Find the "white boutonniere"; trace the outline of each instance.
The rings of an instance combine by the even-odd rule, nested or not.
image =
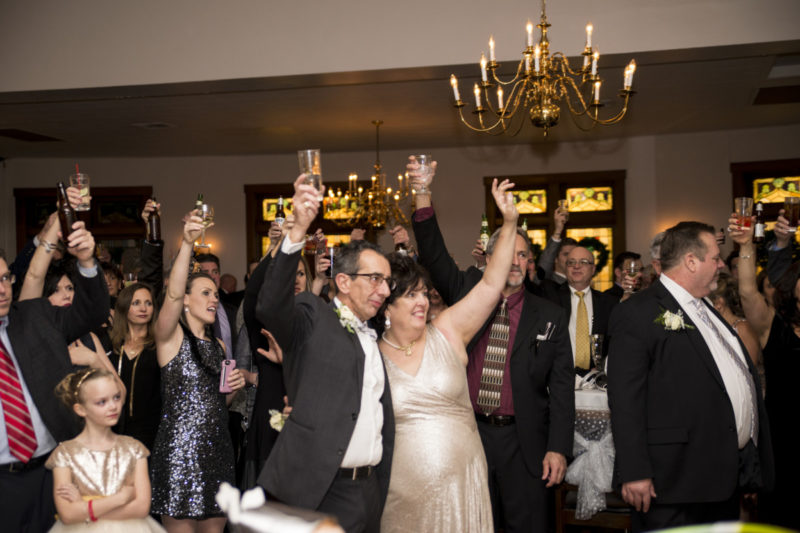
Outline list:
[[[279,432],[283,429],[285,422],[289,415],[274,409],[270,409],[268,412],[270,416],[269,420],[269,424],[275,431]]]
[[[663,325],[666,331],[675,331],[689,329],[694,329],[694,326],[685,322],[682,310],[678,310],[678,313],[673,313],[665,309],[653,322]]]
[[[347,331],[351,333],[355,333],[355,331],[358,327],[360,322],[350,309],[345,305],[341,305],[335,309],[335,312],[339,318],[340,323]]]

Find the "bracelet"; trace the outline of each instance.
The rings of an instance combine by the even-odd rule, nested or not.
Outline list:
[[[44,248],[48,254],[53,252],[52,251],[56,249],[56,245],[53,244],[44,239],[40,239],[40,246]]]
[[[753,253],[746,255],[739,255],[739,258],[742,259],[751,259],[749,258],[753,257]]]
[[[89,500],[88,503],[88,510],[89,518],[92,522],[96,522],[97,520],[96,516],[94,515],[93,508],[93,500]]]

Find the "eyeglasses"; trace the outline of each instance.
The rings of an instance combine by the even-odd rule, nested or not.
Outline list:
[[[586,267],[594,264],[593,261],[586,259],[577,260],[573,259],[569,259],[566,263],[568,267],[576,267],[574,266]]]
[[[5,284],[10,284],[8,285],[14,284],[16,280],[16,276],[11,273],[7,273],[0,277],[0,283]]]
[[[385,277],[380,274],[376,273],[350,273],[346,274],[352,277],[356,277],[358,276],[367,278],[368,281],[373,288],[377,288],[382,282],[386,282],[387,285],[391,291],[395,290],[396,286],[396,281],[390,277]]]

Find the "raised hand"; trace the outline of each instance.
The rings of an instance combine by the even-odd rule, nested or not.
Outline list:
[[[418,192],[421,188],[426,187],[429,191],[436,172],[437,164],[436,160],[430,163],[430,174],[423,176],[420,172],[420,165],[417,161],[415,156],[409,156],[409,161],[406,166],[408,175],[412,188]]]
[[[148,223],[149,217],[152,212],[156,211],[160,216],[161,214],[160,208],[161,204],[152,200],[153,199],[148,199],[142,212],[141,217],[146,224]]]
[[[71,186],[66,189],[68,200],[71,206],[75,209],[82,203],[82,198],[80,194],[80,190],[73,186]],[[91,202],[91,196],[89,196],[87,201]]]
[[[738,216],[734,213],[732,213],[729,219],[728,231],[732,240],[742,246],[752,245],[753,225],[740,227]]]
[[[268,350],[258,347],[257,352],[271,361],[277,364],[282,364],[283,358],[283,354],[282,350],[271,333],[262,327],[261,334],[267,338],[268,342]]]
[[[565,208],[558,207],[554,213],[554,234],[561,235],[567,222],[569,217],[569,211]]]
[[[199,214],[199,210],[194,210],[186,217],[184,217],[183,241],[192,246],[193,246],[196,240],[200,237],[203,230],[204,230],[203,221]],[[205,229],[213,227],[214,223],[212,221]]]
[[[293,201],[295,221],[294,227],[290,231],[290,238],[292,243],[301,242],[311,224],[316,217],[319,210],[319,203],[318,199],[319,194],[323,194],[324,190],[320,193],[311,185],[307,184],[307,178],[305,174],[301,174],[294,183],[294,187],[295,193],[293,197]]]
[[[352,242],[353,241],[364,240],[366,230],[362,228],[354,228],[351,232],[351,233],[350,237]]]
[[[476,267],[480,268],[485,267],[486,263],[486,255],[481,238],[477,239],[474,247],[471,253],[472,257],[474,258],[476,263]]]
[[[777,248],[783,248],[789,245],[790,242],[794,235],[794,233],[789,230],[789,220],[785,216],[785,209],[780,209],[774,230],[777,243]]]
[[[93,236],[85,227],[85,222],[79,221],[73,224],[73,230],[70,234],[67,241],[68,248],[68,252],[75,257],[83,266],[90,267],[94,265],[94,258],[95,242]]]
[[[519,214],[513,200],[513,196],[510,190],[515,185],[507,179],[498,184],[498,180],[495,178],[492,183],[492,193],[499,210],[503,216],[504,223],[512,223],[516,224]]]
[[[399,244],[404,244],[408,246],[410,242],[410,238],[407,231],[405,227],[400,224],[389,230],[390,235],[392,235],[393,243],[396,247]]]

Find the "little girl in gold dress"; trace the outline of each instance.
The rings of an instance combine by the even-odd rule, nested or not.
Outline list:
[[[151,492],[147,463],[148,450],[138,441],[130,437],[114,434],[111,429],[117,423],[123,405],[123,395],[118,381],[111,371],[91,368],[70,374],[57,385],[56,393],[64,403],[85,420],[85,428],[76,438],[62,443],[54,450],[46,464],[53,472],[54,497],[59,519],[50,532],[76,532],[147,533],[165,531],[149,516]]]

